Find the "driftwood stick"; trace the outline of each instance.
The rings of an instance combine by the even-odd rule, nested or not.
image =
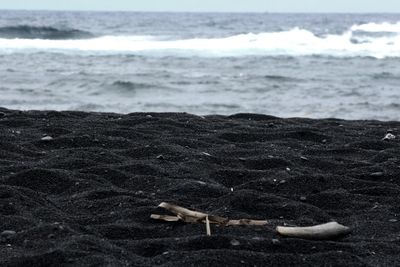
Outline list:
[[[158,206],[164,208],[179,216],[189,217],[198,218],[204,218],[209,215],[204,213],[190,210],[179,206],[164,202],[163,202]]]
[[[226,226],[237,225],[246,225],[261,226],[269,224],[269,221],[265,220],[254,220],[248,219],[230,220],[227,218],[211,215],[201,212],[191,210],[169,203],[163,202],[158,206],[168,210],[177,216],[151,214],[152,219],[162,220],[170,222],[175,222],[181,220],[188,223],[205,223],[207,236],[211,236],[211,230],[210,223]],[[280,234],[284,236],[308,239],[320,240],[329,239],[333,239],[337,237],[349,234],[351,232],[350,228],[335,222],[331,222],[323,224],[307,227],[290,227],[280,226],[276,227],[276,231]]]
[[[150,218],[154,219],[167,221],[170,222],[175,222],[180,220],[180,218],[176,216],[165,215],[151,214]]]
[[[320,240],[327,239],[331,239],[348,234],[352,231],[350,228],[337,223],[338,222],[331,222],[323,224],[308,227],[290,227],[278,226],[276,229],[278,233],[284,236],[301,238],[308,239]]]
[[[246,225],[261,226],[265,225],[269,223],[267,220],[259,220],[245,219],[242,219],[238,220],[229,220],[226,225]]]
[[[206,228],[207,236],[211,236],[210,222],[208,216],[206,216]]]
[[[177,217],[183,221],[190,223],[201,222],[205,223],[205,222],[207,215],[210,222],[210,223],[219,224],[224,224],[229,221],[227,220],[229,219],[217,216],[209,215],[205,213],[190,210],[176,205],[164,202],[163,202],[158,206],[164,208],[177,215]]]
[[[203,223],[214,224],[218,224],[227,226],[236,225],[249,225],[260,226],[268,224],[268,220],[253,220],[249,219],[231,220],[227,218],[222,217],[208,214],[201,212],[191,210],[169,203],[163,202],[158,206],[168,210],[177,216],[162,215],[152,214],[151,217],[153,219],[157,219],[167,221],[176,221],[181,220],[188,223]]]

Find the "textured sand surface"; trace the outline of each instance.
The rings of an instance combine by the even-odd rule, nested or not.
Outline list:
[[[289,266],[293,265],[302,266],[395,266],[400,264],[400,139],[381,140],[389,129],[395,136],[400,130],[400,122],[288,119],[252,114],[200,117],[187,114],[130,114],[126,115],[98,113],[38,111],[24,112],[0,109],[0,266]],[[212,227],[212,237],[205,236],[205,226],[198,224],[170,223],[149,219],[152,213],[167,214],[157,206],[163,200],[189,208],[235,219],[270,219],[269,226],[248,226]],[[315,241],[279,237],[274,230],[277,225],[304,226],[328,222],[333,220],[353,228],[352,235],[333,241]],[[46,136],[51,136],[50,140],[41,140]]]

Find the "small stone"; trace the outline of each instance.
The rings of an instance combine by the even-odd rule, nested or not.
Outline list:
[[[164,156],[162,155],[158,155],[156,158],[160,160],[164,160]]]
[[[300,199],[302,201],[306,201],[307,199],[305,196],[301,196]]]
[[[240,244],[240,242],[238,240],[234,239],[230,241],[230,244],[233,246],[239,246]]]
[[[323,138],[322,143],[326,143],[327,141],[328,140],[324,139]]]
[[[53,137],[49,136],[44,136],[46,137],[42,137],[41,140],[44,141],[49,141],[53,140]]]
[[[396,219],[391,219],[388,221],[394,223],[397,222],[399,221]]]
[[[19,130],[15,131],[16,134],[21,134],[21,131],[17,131]]]
[[[206,152],[201,152],[201,154],[206,156],[210,156],[212,155]]]
[[[150,115],[146,115],[146,118],[152,118],[154,116]]]
[[[55,237],[55,235],[53,234],[49,234],[48,237],[50,239],[54,239]]]
[[[287,171],[291,171],[291,170],[288,166],[286,169]]]
[[[278,183],[283,184],[287,183],[286,182],[286,180],[282,180]]]
[[[309,159],[307,157],[301,156],[300,158],[305,161],[308,161]]]
[[[396,136],[391,133],[387,133],[383,138],[382,140],[392,140],[396,138]]]

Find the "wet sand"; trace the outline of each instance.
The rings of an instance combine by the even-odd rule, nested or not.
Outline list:
[[[200,117],[188,114],[161,114],[137,113],[125,115],[102,113],[35,111],[24,112],[0,109],[0,266],[298,266],[400,266],[400,139],[382,140],[388,131],[396,135],[400,133],[400,122],[293,119],[283,119],[265,115],[245,114]],[[189,208],[233,219],[268,219],[268,226],[212,226],[212,236],[206,237],[205,225],[158,221],[150,218],[151,213],[169,214],[156,206],[163,201],[174,203]],[[328,222],[333,220],[352,228],[350,235],[334,240],[317,241],[280,237],[275,230],[276,225],[305,226]]]

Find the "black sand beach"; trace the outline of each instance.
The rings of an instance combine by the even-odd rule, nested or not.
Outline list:
[[[388,131],[398,136],[400,129],[400,122],[293,119],[283,119],[265,115],[247,114],[202,117],[186,114],[151,114],[137,113],[125,115],[102,113],[35,111],[26,112],[0,109],[0,266],[292,266],[400,266],[400,139],[382,140]],[[158,221],[149,218],[152,213],[168,214],[156,206],[164,200],[189,208],[235,219],[266,219],[271,222],[266,226],[212,226],[212,237],[205,236],[205,225]],[[352,234],[336,240],[316,241],[281,237],[274,231],[277,225],[307,226],[333,221],[352,227]]]

